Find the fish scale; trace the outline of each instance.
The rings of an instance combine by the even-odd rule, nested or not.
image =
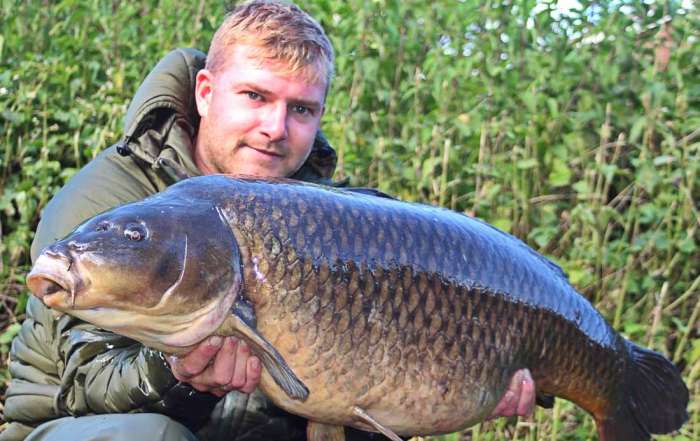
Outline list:
[[[278,406],[311,420],[309,433],[320,438],[335,424],[404,435],[438,434],[459,430],[484,419],[496,405],[517,369],[529,368],[540,393],[570,399],[594,415],[602,441],[647,440],[650,433],[666,433],[679,427],[687,418],[688,391],[673,364],[660,355],[637,346],[618,335],[588,301],[573,290],[562,270],[515,238],[473,218],[444,209],[400,202],[365,190],[345,191],[300,183],[209,176],[190,179],[144,201],[99,215],[42,253],[28,279],[31,290],[49,305],[167,352],[184,352],[210,334],[244,337],[264,365],[261,388]],[[160,239],[131,245],[119,231],[136,220]],[[84,273],[103,290],[97,293],[79,284]],[[151,261],[168,263],[146,273]],[[94,227],[102,222],[113,225],[106,232]],[[110,250],[119,248],[120,259],[110,259]],[[55,260],[74,262],[67,269]],[[112,293],[109,281],[120,281]],[[166,294],[153,287],[169,287]],[[93,254],[82,260],[84,249]],[[185,247],[176,246],[186,236]]]
[[[427,314],[421,310],[421,316],[430,316],[433,306],[437,307],[439,313],[431,317],[426,344],[431,346],[435,355],[432,360],[440,359],[443,352],[448,345],[445,340],[456,340],[452,345],[463,348],[469,341],[455,332],[457,317],[451,316],[450,311],[462,311],[461,305],[454,305],[463,297],[469,298],[469,291],[457,293],[452,286],[445,287],[432,273],[421,272],[414,276],[411,268],[401,268],[400,283],[394,293],[393,302],[376,305],[374,311],[381,313],[384,305],[384,322],[390,324],[394,322],[402,332],[398,333],[386,332],[386,345],[390,350],[397,345],[410,348],[418,339],[412,338],[416,331],[412,327],[408,318],[414,314],[415,307],[424,306],[426,297],[434,300],[435,295],[427,289],[429,280],[435,282],[440,289],[436,297],[448,301],[437,301],[438,305],[430,305]],[[366,319],[361,313],[371,308],[362,308],[362,298],[372,298],[380,292],[375,292],[371,271],[359,271],[354,267],[351,278],[344,286],[340,283],[333,283],[333,290],[321,290],[321,292],[334,292],[337,298],[342,298],[348,309],[351,325],[351,344],[355,347],[352,352],[342,351],[338,352],[352,355],[337,360],[333,357],[319,357],[318,360],[328,360],[323,369],[327,372],[342,371],[345,363],[351,363],[350,367],[356,372],[363,373],[352,378],[359,379],[364,378],[368,383],[356,386],[365,391],[377,386],[372,377],[364,374],[369,367],[366,362],[368,349],[367,339],[379,341],[367,334]],[[493,321],[494,313],[498,313],[498,306],[504,302],[496,302],[491,306],[490,301],[493,297],[480,293],[471,297],[483,300],[484,306],[472,305],[470,309],[480,311],[482,315],[473,326],[474,330],[481,335],[471,341],[482,341],[482,345],[477,345],[476,359],[485,363],[468,363],[469,369],[462,369],[463,375],[468,375],[480,382],[486,380],[486,366],[493,363],[499,352],[489,327]],[[376,245],[375,237],[385,239],[386,233],[370,237],[370,230],[365,227],[351,229],[341,225],[344,231],[343,236],[353,238],[355,244],[352,249],[358,254],[363,248],[367,252],[366,257],[359,266],[356,261],[350,261],[358,268],[369,268],[372,263],[394,253],[381,253],[382,248]],[[306,337],[305,344],[312,347],[316,343],[319,352],[326,353],[334,349],[336,340],[342,341],[342,333],[338,333],[338,338],[332,334],[329,320],[335,317],[335,311],[326,311],[317,304],[312,304],[307,311],[310,317],[321,326],[325,325],[323,336],[318,342]],[[336,255],[330,254],[334,247],[328,246],[320,249],[312,248],[306,258],[333,274],[344,275],[342,265],[333,266]],[[430,252],[426,236],[435,236],[430,223],[417,223],[422,238],[416,244],[412,257],[415,259]],[[418,357],[415,350],[396,350],[391,365],[396,366],[416,366]],[[363,211],[356,209],[351,212],[353,224],[366,225],[372,220],[362,215]],[[325,282],[302,274],[301,278],[307,280],[310,289],[301,291],[319,293],[318,284]],[[434,270],[440,265],[445,265],[445,261],[434,258],[426,260],[426,268]],[[396,379],[395,384],[403,384],[406,380],[406,373],[401,368],[393,374]],[[499,392],[505,388],[506,382],[514,367],[510,367],[511,372],[507,372],[500,376]],[[313,232],[320,228],[317,225],[318,219],[305,224],[306,233]],[[284,321],[286,305],[280,304],[279,319]],[[365,282],[362,291],[358,291],[357,275]],[[461,381],[463,378],[437,379],[447,383]],[[297,240],[297,248],[302,250],[306,244],[306,240]],[[511,352],[509,347],[501,347],[500,352],[504,354]],[[330,390],[338,389],[335,384],[326,384],[326,388]],[[412,378],[407,379],[415,384],[425,378]],[[347,376],[340,375],[338,382],[343,385]],[[296,226],[296,219],[292,217],[289,227]],[[329,374],[324,377],[330,380],[336,376]],[[445,291],[453,291],[446,297],[442,297]],[[405,403],[409,397],[403,397],[399,401]],[[257,228],[272,228],[272,226],[261,225]],[[267,255],[267,259],[274,260],[276,256]],[[296,208],[292,202],[289,207],[292,211]],[[413,371],[423,372],[420,366]],[[296,309],[292,308],[291,313],[298,313]],[[323,256],[325,251],[331,256]],[[331,302],[327,302],[326,307],[331,306]],[[270,315],[276,315],[274,311],[270,311]],[[416,405],[426,405],[422,401]],[[251,199],[244,199],[249,204]],[[337,277],[341,282],[344,277]],[[399,223],[398,228],[405,227]],[[498,393],[493,393],[494,398]],[[290,252],[296,252],[293,248]]]

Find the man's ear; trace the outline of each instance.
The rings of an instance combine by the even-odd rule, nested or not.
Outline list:
[[[196,73],[195,98],[198,112],[201,118],[207,117],[211,101],[214,88],[213,81],[213,75],[208,69],[202,69]]]

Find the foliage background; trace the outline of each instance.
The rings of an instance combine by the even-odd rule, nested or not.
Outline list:
[[[700,310],[700,251],[698,242],[700,174],[700,11],[691,1],[580,1],[577,8],[561,11],[556,2],[524,0],[438,0],[307,0],[298,2],[323,23],[337,51],[337,73],[324,118],[324,130],[341,155],[338,179],[349,177],[353,184],[374,186],[405,199],[430,202],[473,214],[517,235],[564,267],[573,282],[625,336],[666,354],[678,364],[691,390],[690,421],[679,433],[658,439],[700,440],[700,340],[697,333]],[[171,48],[190,45],[204,50],[224,11],[224,2],[64,0],[0,0],[0,311],[1,391],[8,383],[6,367],[8,346],[23,317],[30,243],[43,206],[77,169],[119,138],[127,102],[149,70]],[[569,403],[558,400],[554,410],[538,410],[533,419],[490,422],[444,439],[594,439],[593,421]]]

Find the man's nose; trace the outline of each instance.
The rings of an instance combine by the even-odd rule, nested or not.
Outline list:
[[[281,103],[274,106],[269,107],[262,117],[260,127],[263,134],[268,137],[271,142],[287,139],[287,108],[286,104]]]

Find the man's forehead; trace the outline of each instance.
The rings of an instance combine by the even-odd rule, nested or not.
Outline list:
[[[297,65],[292,61],[281,58],[274,53],[271,49],[259,46],[244,44],[236,44],[227,52],[225,61],[222,67],[222,72],[233,68],[234,70],[246,67],[269,71],[276,75],[294,80],[300,80],[311,85],[322,85],[325,89],[327,80],[325,69],[321,62],[302,65]]]

